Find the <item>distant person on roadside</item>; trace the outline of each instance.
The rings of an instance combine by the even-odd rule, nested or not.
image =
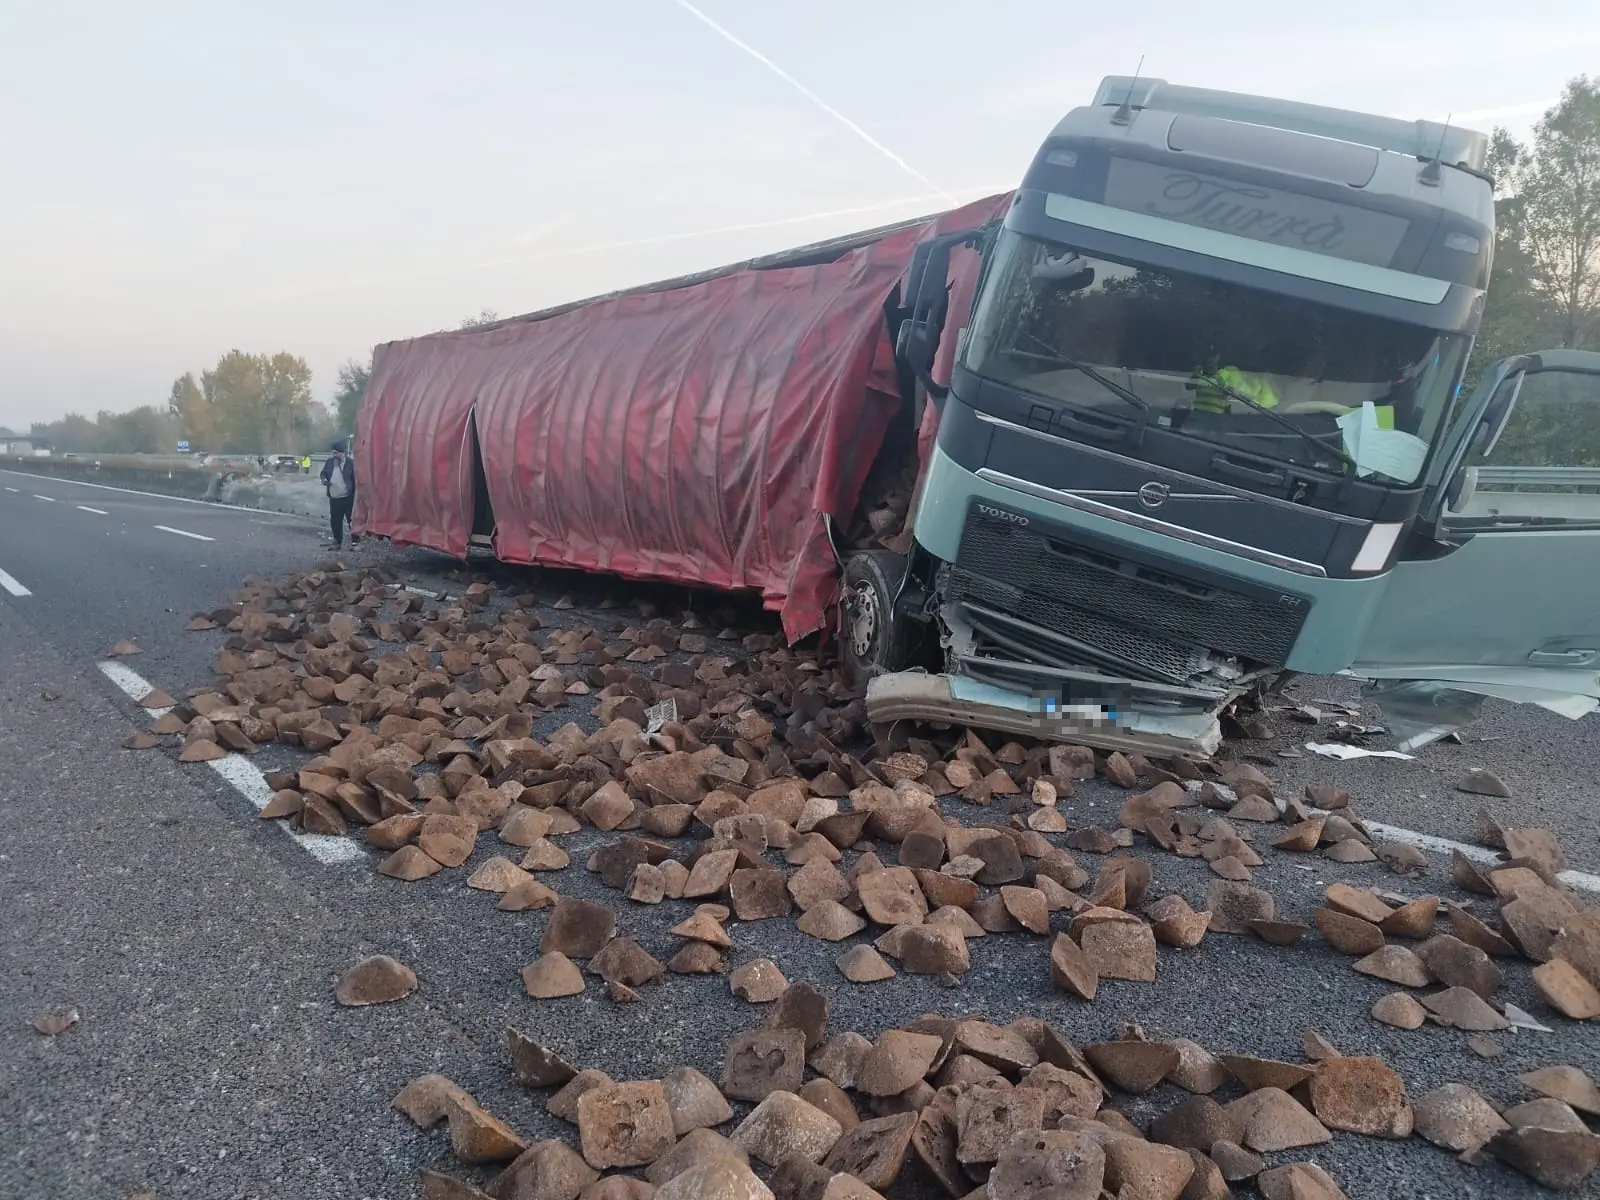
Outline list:
[[[349,523],[356,493],[356,479],[354,465],[345,442],[339,441],[332,444],[332,454],[324,464],[320,477],[328,495],[333,543],[335,550],[342,547],[346,527]],[[355,545],[358,540],[352,528],[350,538],[351,545]]]

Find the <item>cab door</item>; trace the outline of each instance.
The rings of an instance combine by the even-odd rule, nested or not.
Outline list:
[[[1372,679],[1447,681],[1461,690],[1545,703],[1571,713],[1586,710],[1600,694],[1600,354],[1559,350],[1522,356],[1497,364],[1452,427],[1430,498],[1419,517],[1417,541],[1406,559],[1396,565],[1349,673]]]

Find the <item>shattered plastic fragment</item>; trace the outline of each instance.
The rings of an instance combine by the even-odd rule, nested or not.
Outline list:
[[[1343,743],[1307,743],[1304,748],[1320,756],[1337,760],[1347,760],[1363,758],[1383,758],[1410,761],[1414,761],[1415,756],[1397,751],[1374,751]]]

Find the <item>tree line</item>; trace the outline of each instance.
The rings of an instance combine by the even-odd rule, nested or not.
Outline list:
[[[172,383],[165,403],[145,405],[125,412],[101,411],[92,418],[73,412],[54,422],[33,422],[28,436],[49,444],[56,452],[107,454],[132,453],[173,453],[179,442],[188,442],[193,452],[253,455],[317,452],[354,431],[355,414],[364,392],[371,364],[350,360],[339,369],[332,405],[313,399],[312,371],[305,358],[285,352],[251,353],[236,349],[224,353],[210,369],[182,374]]]
[[[312,398],[312,370],[304,358],[288,353],[254,354],[235,349],[221,355],[214,366],[199,373],[187,372],[174,381],[164,404],[143,406],[124,412],[101,411],[93,420],[75,412],[55,422],[33,424],[29,435],[46,441],[58,452],[107,454],[130,453],[172,453],[180,441],[187,441],[195,452],[248,454],[301,453],[321,448],[342,431],[330,407]]]
[[[287,353],[252,354],[236,349],[223,354],[210,370],[186,373],[173,382],[165,405],[148,405],[124,412],[101,412],[93,419],[74,413],[54,422],[33,424],[29,435],[48,442],[58,452],[109,454],[126,453],[172,453],[179,441],[187,441],[195,452],[254,455],[315,452],[352,433],[370,375],[371,358],[349,360],[338,369],[331,406],[313,399],[311,368],[304,358]],[[490,324],[500,318],[488,309],[459,323],[462,331]]]

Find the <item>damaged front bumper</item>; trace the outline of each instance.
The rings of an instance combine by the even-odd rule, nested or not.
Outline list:
[[[1067,704],[958,675],[900,672],[870,680],[866,698],[868,720],[876,724],[910,721],[935,724],[963,725],[1043,740],[1070,742],[1105,750],[1198,760],[1209,759],[1222,744],[1220,716],[1246,689],[1222,695],[1212,709],[1202,712],[1152,712],[1090,704]]]
[[[869,720],[877,724],[904,720],[965,725],[1051,741],[1068,741],[1101,749],[1201,760],[1211,757],[1222,743],[1221,716],[1269,672],[1248,672],[1231,660],[1126,630],[1115,647],[1109,637],[1098,645],[968,600],[944,603],[939,614],[947,673],[902,672],[870,681],[866,701]],[[1142,652],[1149,660],[1173,663],[1177,668],[1163,675],[1137,660]]]

